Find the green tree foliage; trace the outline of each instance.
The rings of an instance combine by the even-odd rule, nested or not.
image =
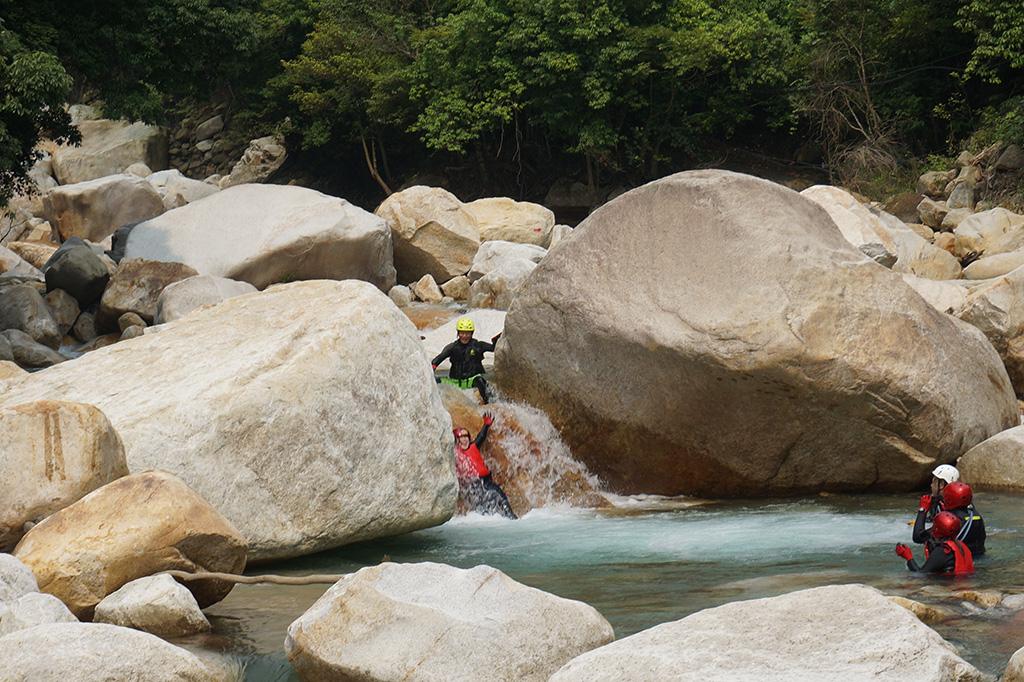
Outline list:
[[[76,139],[76,131],[72,128],[63,104],[71,85],[71,79],[55,56],[45,52],[25,49],[19,37],[0,24],[0,206],[5,205],[13,193],[31,191],[26,174],[37,157],[35,147],[42,135],[64,141]]]
[[[1009,72],[1019,83],[1024,65],[1024,4],[1002,0],[971,0],[962,6],[958,26],[968,34],[975,36],[975,47],[964,72],[967,77],[978,77],[990,83],[1000,84]]]

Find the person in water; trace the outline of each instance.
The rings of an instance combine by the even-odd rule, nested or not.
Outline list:
[[[970,549],[973,557],[977,558],[985,554],[986,531],[983,519],[974,506],[972,489],[965,482],[953,481],[943,487],[939,503],[942,510],[954,514],[959,520],[961,527],[955,539],[964,542]],[[914,525],[912,538],[915,543],[922,544],[928,540],[929,532],[925,527],[927,512],[933,505],[929,495],[921,497],[918,513]]]
[[[930,485],[930,494],[921,497],[922,503],[927,501],[925,521],[930,523],[938,513],[942,511],[941,500],[941,495],[944,488],[951,483],[959,481],[959,472],[957,468],[951,465],[943,464],[935,468],[932,473],[932,479]]]
[[[957,576],[969,575],[974,572],[973,557],[968,546],[955,538],[961,529],[960,519],[951,512],[943,511],[936,515],[929,533],[929,537],[925,544],[926,563],[919,566],[914,560],[912,551],[906,544],[897,544],[895,553],[906,561],[908,570],[916,572],[947,574]]]
[[[499,485],[492,480],[489,469],[482,458],[479,448],[484,442],[494,419],[488,412],[483,415],[483,426],[475,440],[471,440],[469,431],[462,427],[454,427],[455,443],[456,471],[461,494],[467,502],[470,508],[483,514],[500,514],[511,519],[517,519],[506,495]]]
[[[440,383],[449,383],[462,389],[477,388],[484,405],[489,403],[488,385],[484,377],[483,358],[485,352],[493,352],[500,333],[491,339],[491,344],[474,339],[475,326],[471,318],[463,317],[457,321],[456,326],[458,338],[443,349],[440,354],[431,361],[434,371],[446,359],[450,359],[451,367],[448,377],[436,379]]]

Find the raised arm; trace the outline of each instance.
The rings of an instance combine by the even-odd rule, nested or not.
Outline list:
[[[434,358],[431,362],[432,366],[436,368],[442,362],[446,359],[448,359],[451,353],[454,348],[456,342],[452,342],[444,347],[439,355]]]

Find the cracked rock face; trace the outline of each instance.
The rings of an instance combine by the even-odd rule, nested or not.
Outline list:
[[[906,490],[923,482],[936,462],[949,462],[978,442],[1018,422],[1012,388],[998,355],[977,330],[933,309],[896,274],[868,260],[850,245],[822,207],[775,183],[724,171],[697,171],[673,175],[630,192],[608,203],[576,228],[573,238],[553,249],[516,293],[496,357],[497,382],[508,396],[546,410],[577,456],[617,491],[725,496],[791,494],[824,490]]]

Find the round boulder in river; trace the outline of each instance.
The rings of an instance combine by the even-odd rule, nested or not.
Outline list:
[[[935,310],[894,273],[868,260],[847,242],[823,208],[780,185],[726,171],[694,171],[671,176],[632,191],[603,206],[576,229],[573,238],[554,247],[516,294],[496,357],[497,381],[508,396],[546,410],[576,454],[618,491],[722,496],[794,494],[825,490],[905,490],[922,483],[937,462],[949,462],[980,441],[1017,423],[1017,407],[1007,374],[993,348],[977,330]]]

